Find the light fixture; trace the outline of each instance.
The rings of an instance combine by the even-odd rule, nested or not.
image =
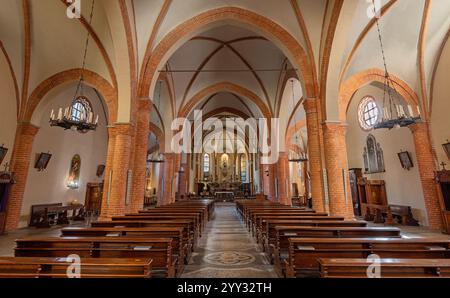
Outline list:
[[[97,128],[99,116],[97,115],[94,121],[94,114],[88,99],[84,94],[84,72],[86,64],[86,60],[90,37],[90,33],[88,30],[85,46],[80,77],[77,86],[74,96],[69,107],[63,109],[59,108],[57,115],[52,109],[50,116],[50,126],[55,126],[64,128],[65,130],[69,129],[84,133]],[[93,16],[95,0],[92,1],[89,24],[91,25]]]
[[[297,163],[309,161],[308,160],[306,153],[301,153],[291,150],[289,152],[289,156],[288,158],[289,162],[293,162]],[[294,116],[295,128],[295,144],[297,148],[301,148],[300,146],[297,125],[298,121],[297,122],[296,112]],[[292,104],[293,110],[295,107],[295,101],[294,84],[294,80],[292,79],[289,81],[291,82],[292,94]]]
[[[394,84],[389,73],[386,60],[383,42],[378,18],[375,17],[377,27],[378,35],[383,63],[385,72],[383,90],[384,88],[383,101],[383,107],[382,120],[374,125],[374,129],[385,129],[383,128],[392,129],[392,128],[397,129],[414,124],[420,121],[420,110],[418,107],[417,111],[418,117],[415,117],[412,107],[408,104],[406,113],[404,105],[395,103],[391,89],[393,89],[394,93],[398,94]],[[375,10],[375,3],[374,5],[374,12]],[[374,3],[374,0],[371,1]]]

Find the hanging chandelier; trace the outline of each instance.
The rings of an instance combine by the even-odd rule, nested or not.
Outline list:
[[[302,162],[307,162],[308,160],[306,153],[302,152],[300,152],[302,153],[291,150],[289,152],[289,156],[288,158],[289,162],[301,163]],[[296,112],[294,117],[295,127],[295,144],[299,149],[300,147],[298,132],[297,125],[298,122],[296,116]],[[295,104],[294,83],[294,82],[293,78],[289,81],[291,82],[292,94],[292,106],[294,110]]]
[[[69,107],[64,108],[64,110],[60,107],[57,114],[52,109],[50,116],[50,126],[55,126],[63,128],[67,131],[69,129],[83,133],[96,130],[98,124],[99,116],[97,115],[94,121],[94,114],[88,98],[84,94],[84,72],[86,65],[86,60],[90,37],[90,32],[88,31],[84,50],[84,54],[82,64],[81,73],[74,96]],[[93,16],[95,0],[92,1],[89,24],[91,26]]]
[[[375,16],[382,58],[385,72],[384,76],[383,95],[383,107],[382,120],[374,125],[374,129],[388,129],[405,127],[416,123],[420,121],[420,110],[418,107],[417,111],[418,117],[415,117],[412,107],[409,104],[406,111],[404,105],[396,103],[394,99],[394,94],[398,94],[393,81],[388,70],[385,53],[384,46],[379,23],[379,19]],[[373,4],[374,11],[376,16],[375,4]],[[374,0],[371,1],[374,3]]]

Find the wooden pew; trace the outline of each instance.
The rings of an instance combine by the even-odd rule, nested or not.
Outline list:
[[[67,271],[68,267],[73,264],[65,258],[50,258],[6,257],[0,257],[0,278],[68,278]],[[80,278],[150,278],[152,270],[152,259],[107,258],[95,259],[84,258],[80,260]]]
[[[248,221],[246,222],[247,226],[251,228],[256,224],[259,217],[264,216],[317,216],[322,217],[329,216],[328,213],[316,213],[315,211],[305,210],[252,210],[247,216]]]
[[[61,237],[126,237],[137,238],[141,237],[150,238],[172,238],[173,253],[178,259],[183,261],[178,262],[177,275],[184,271],[184,264],[187,264],[191,255],[191,249],[186,229],[182,227],[157,227],[135,228],[89,228],[72,227],[68,228],[61,229]]]
[[[129,216],[139,216],[162,215],[193,215],[197,216],[197,220],[198,220],[201,228],[204,229],[205,226],[208,221],[208,214],[206,208],[205,210],[191,209],[178,209],[172,208],[174,209],[166,208],[162,209],[156,208],[157,209],[142,210],[137,213],[127,214],[124,215]]]
[[[450,259],[379,259],[380,271],[380,278],[450,278]],[[371,263],[364,259],[341,259],[319,258],[320,278],[367,278],[368,276],[367,272]]]
[[[287,214],[289,215],[281,214],[276,214],[272,215],[268,214],[260,214],[255,218],[255,222],[252,225],[252,234],[257,236],[257,240],[262,239],[260,238],[263,227],[264,221],[269,220],[304,220],[325,221],[343,221],[345,217],[339,216],[315,216],[307,214],[301,215],[303,214]]]
[[[284,260],[286,268],[286,277],[295,277],[300,272],[318,274],[319,268],[318,258],[367,258],[370,254],[375,254],[382,258],[401,258],[424,259],[446,259],[450,257],[450,240],[446,240],[430,238],[405,239],[375,238],[289,238],[289,255],[287,260]]]
[[[275,226],[294,226],[317,227],[366,227],[368,222],[362,221],[344,221],[340,220],[336,221],[330,220],[319,221],[309,220],[287,220],[271,219],[267,219],[262,221],[262,228],[260,232],[260,237],[263,250],[266,251],[269,243],[275,243],[276,233]]]
[[[377,227],[315,227],[293,226],[275,226],[275,239],[272,239],[268,244],[267,252],[270,260],[275,264],[275,269],[280,276],[284,275],[284,264],[283,260],[287,258],[289,251],[289,238],[352,238],[372,238],[376,237],[391,238],[401,238],[401,230],[397,228]]]
[[[160,228],[169,227],[184,227],[188,231],[189,243],[192,244],[192,250],[196,246],[197,240],[197,231],[195,228],[193,220],[183,219],[179,219],[175,220],[135,220],[127,221],[129,220],[119,221],[100,221],[92,222],[91,225],[93,227],[117,227],[115,228],[132,227],[136,228],[143,227],[162,227]]]
[[[136,238],[114,237],[49,237],[45,238],[28,238],[16,240],[15,257],[66,257],[72,254],[76,254],[81,258],[149,258],[153,260],[152,267],[152,276],[158,275],[165,277],[175,277],[175,269],[177,265],[178,259],[172,255],[173,250],[172,245],[173,240],[170,238]]]

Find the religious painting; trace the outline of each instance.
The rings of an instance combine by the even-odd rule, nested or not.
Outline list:
[[[223,154],[221,157],[221,172],[223,177],[227,177],[229,168],[229,158],[228,154]]]
[[[50,160],[52,156],[52,154],[48,153],[40,153],[37,158],[35,165],[35,167],[38,171],[42,171],[46,169]]]
[[[98,165],[96,174],[98,178],[99,177],[102,177],[104,173],[105,167],[105,165]]]
[[[447,143],[442,145],[445,152],[449,160],[450,160],[450,143],[448,140]]]
[[[413,163],[410,155],[409,152],[405,151],[404,153],[403,151],[399,153],[398,154],[402,167],[403,168],[409,171],[413,166]]]
[[[80,156],[78,154],[74,155],[71,161],[70,167],[68,180],[68,184],[67,186],[71,189],[78,189],[79,187],[79,181],[81,166],[81,160]]]
[[[0,165],[1,165],[8,151],[7,147],[6,149],[3,145],[1,146],[0,147]]]
[[[384,156],[383,151],[380,145],[372,134],[367,137],[366,146],[363,152],[363,156],[365,172],[369,174],[385,172]]]

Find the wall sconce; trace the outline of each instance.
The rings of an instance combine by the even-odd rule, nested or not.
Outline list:
[[[74,190],[79,188],[79,183],[78,181],[70,180],[67,183],[67,187],[70,189]]]

